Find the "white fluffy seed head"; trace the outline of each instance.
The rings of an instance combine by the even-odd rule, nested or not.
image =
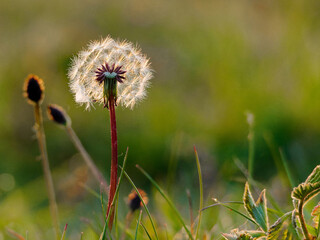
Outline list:
[[[73,58],[72,65],[69,70],[68,74],[70,81],[69,85],[75,97],[76,102],[80,104],[86,104],[87,110],[95,102],[104,104],[103,85],[96,80],[96,75],[95,71],[103,65],[108,63],[110,67],[113,63],[117,66],[122,66],[122,70],[126,71],[123,82],[117,84],[117,90],[118,94],[117,103],[118,103],[126,107],[133,108],[134,105],[146,96],[146,89],[149,85],[149,81],[153,76],[149,61],[146,56],[141,53],[140,49],[134,47],[132,43],[125,41],[121,42],[113,40],[110,36],[99,41],[91,42],[85,50],[81,51],[78,55]]]

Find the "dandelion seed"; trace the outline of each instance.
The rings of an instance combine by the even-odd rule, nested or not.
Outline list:
[[[146,96],[146,89],[149,85],[149,81],[152,77],[152,72],[149,61],[146,56],[141,53],[140,49],[135,48],[132,43],[124,41],[122,42],[116,41],[109,37],[104,39],[90,43],[87,49],[80,52],[73,60],[72,66],[69,70],[70,87],[75,97],[76,102],[80,104],[85,104],[88,109],[93,103],[97,102],[107,106],[108,94],[106,90],[106,85],[100,84],[103,82],[107,83],[111,79],[116,79],[114,93],[116,102],[126,107],[134,108],[132,107]]]
[[[44,84],[42,79],[35,75],[31,74],[26,77],[23,88],[23,94],[26,99],[28,99],[28,102],[33,105],[34,104],[40,104],[42,101],[44,97]]]

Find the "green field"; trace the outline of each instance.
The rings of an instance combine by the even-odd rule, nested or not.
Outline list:
[[[320,1],[266,1],[249,0],[241,1],[207,0],[191,1],[121,0],[117,1],[87,0],[79,1],[1,0],[0,5],[0,232],[0,240],[14,239],[7,231],[11,229],[29,239],[50,240],[54,238],[36,134],[33,129],[34,121],[33,109],[22,96],[24,80],[30,72],[39,76],[45,81],[45,98],[42,106],[44,114],[47,104],[58,104],[66,110],[71,118],[73,128],[100,170],[108,181],[110,172],[110,131],[108,110],[99,105],[89,111],[76,103],[70,90],[67,74],[73,56],[93,41],[110,36],[116,39],[125,39],[138,45],[150,60],[154,74],[146,99],[132,109],[117,107],[117,117],[119,161],[121,166],[127,147],[129,147],[126,171],[136,185],[147,192],[149,199],[148,207],[156,223],[160,239],[186,239],[181,224],[170,207],[152,184],[134,165],[138,164],[151,175],[172,200],[188,226],[190,222],[189,205],[186,190],[190,190],[195,220],[199,207],[199,189],[197,165],[193,147],[197,148],[201,165],[205,206],[213,204],[212,197],[222,201],[241,201],[247,176],[248,158],[252,158],[250,185],[254,199],[266,187],[269,208],[276,209],[270,201],[274,200],[283,213],[292,210],[291,188],[304,181],[320,161]],[[63,128],[51,122],[45,114],[44,121],[48,152],[57,198],[61,229],[68,223],[67,240],[80,240],[81,231],[83,240],[99,239],[104,226],[99,187]],[[242,216],[225,208],[217,206],[203,211],[200,236],[209,239],[222,239],[221,233],[230,231],[235,228],[255,229],[255,225]],[[120,189],[118,218],[119,240],[125,227],[128,208],[126,198],[133,188],[124,176]],[[310,212],[320,198],[315,197],[306,207],[305,220],[312,226]],[[126,239],[134,239],[139,211],[134,216]],[[155,240],[148,216],[144,210],[141,220]],[[143,227],[139,227],[138,239],[148,239]],[[247,113],[255,115],[252,128],[247,122]],[[276,221],[278,214],[269,214],[270,225]],[[243,206],[236,204],[231,206],[245,214]],[[249,132],[254,136],[250,146],[248,139]]]

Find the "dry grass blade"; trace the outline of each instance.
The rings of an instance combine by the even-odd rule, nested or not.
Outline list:
[[[6,231],[7,229],[8,234],[16,239],[21,240],[25,240],[25,238],[11,229],[7,228]]]

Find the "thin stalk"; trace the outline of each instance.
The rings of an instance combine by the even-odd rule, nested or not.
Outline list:
[[[66,224],[62,235],[61,240],[65,240],[65,237],[67,229],[68,224]]]
[[[253,178],[254,159],[255,150],[254,144],[255,146],[254,137],[254,133],[253,126],[249,126],[249,133],[248,137],[249,147],[248,167],[249,177],[252,178]]]
[[[115,114],[115,100],[112,94],[108,99],[109,101],[110,125],[111,133],[111,166],[110,183],[109,200],[108,198],[107,218],[110,213],[109,229],[111,230],[112,228],[114,216],[114,208],[111,212],[110,210],[111,204],[115,195],[116,188],[117,184],[117,178],[118,160],[117,139],[116,117]]]
[[[193,236],[193,224],[194,226],[193,215],[192,200],[191,195],[189,190],[188,188],[186,192],[187,194],[189,206],[190,222],[190,231]]]
[[[162,196],[166,201],[172,209],[178,219],[182,225],[188,235],[190,239],[194,240],[194,239],[190,231],[187,227],[181,215],[173,203],[160,187],[152,178],[143,168],[138,165],[135,166],[149,179],[149,180]]]
[[[279,148],[279,150],[281,158],[282,163],[284,167],[285,171],[290,183],[292,189],[293,188],[297,185],[295,182],[292,172],[291,172],[285,155],[281,148]]]
[[[245,218],[254,224],[258,227],[260,226],[253,220],[244,214],[233,208],[229,206],[224,203],[220,202],[216,199],[212,199],[217,203],[208,206],[202,209],[201,211],[203,211],[209,208],[216,206],[222,206],[232,211],[233,211],[241,216]]]
[[[142,203],[144,208],[146,211],[149,218],[157,240],[159,239],[158,236],[155,226],[154,222],[151,216],[150,212],[143,199],[138,189],[133,182],[127,173],[122,169],[123,174],[125,175],[127,179],[135,190],[141,200],[141,204]]]
[[[202,216],[202,212],[201,210],[203,207],[203,185],[201,169],[200,161],[198,155],[197,151],[195,146],[194,145],[194,149],[196,160],[197,165],[199,180],[199,187],[200,191],[199,192],[200,196],[199,210],[199,218],[197,226],[195,239],[199,238],[198,237],[199,232],[200,228],[201,220]]]
[[[140,222],[140,224],[143,228],[148,237],[149,240],[153,240],[152,239],[149,233],[146,228],[142,222]],[[167,237],[167,239],[168,239],[168,238]]]
[[[130,210],[126,216],[125,221],[125,227],[123,231],[120,239],[122,240],[126,239],[125,238],[126,233],[129,228],[133,214],[132,210],[131,212]]]
[[[92,173],[93,175],[105,191],[107,191],[108,185],[107,181],[105,179],[100,171],[97,167],[92,159],[88,153],[83,146],[80,140],[76,134],[71,126],[67,125],[65,129],[71,140],[74,144],[77,149],[80,153],[88,167]]]
[[[118,198],[119,190],[121,183],[124,172],[124,169],[126,164],[128,153],[129,148],[127,147],[126,153],[124,159],[120,174],[119,180],[117,185],[116,187],[115,196],[112,201],[110,209],[110,211],[114,210],[118,205]],[[109,225],[109,221],[111,216],[110,214],[106,217],[105,224],[105,228],[107,224],[108,225]]]
[[[141,220],[142,214],[142,210],[140,210],[139,218],[138,218],[135,234],[135,238],[133,239],[137,240],[138,234],[138,230]]]
[[[306,240],[311,240],[313,239],[311,235],[309,233],[307,229],[307,228],[303,214],[303,201],[300,201],[299,203],[298,210],[298,214],[300,221],[303,232]]]
[[[39,103],[36,103],[34,107],[35,120],[36,122],[35,128],[39,146],[41,154],[42,164],[44,175],[47,190],[49,202],[49,206],[52,220],[52,223],[55,230],[56,238],[57,239],[59,239],[60,232],[59,227],[58,212],[53,182],[50,169],[48,157],[44,131],[43,124],[43,122],[41,110]]]

